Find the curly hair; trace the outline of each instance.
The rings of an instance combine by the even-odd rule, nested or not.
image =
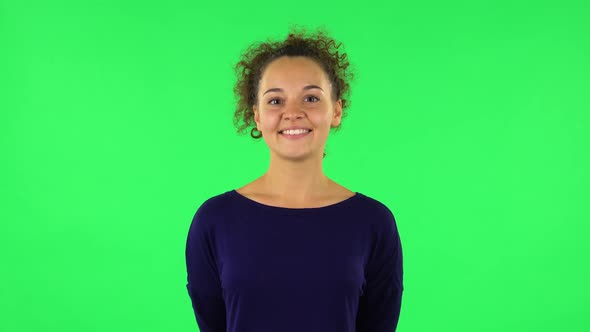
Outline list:
[[[307,35],[304,29],[292,29],[284,41],[268,41],[251,44],[240,58],[234,69],[237,76],[237,81],[234,87],[234,93],[237,98],[237,105],[234,115],[234,125],[238,128],[238,133],[243,134],[248,127],[253,126],[250,132],[251,137],[255,139],[262,137],[262,132],[255,136],[253,131],[257,131],[252,107],[258,103],[257,98],[259,83],[265,68],[274,60],[282,56],[306,56],[316,61],[323,69],[327,75],[332,85],[332,96],[334,101],[342,99],[342,118],[346,117],[348,113],[344,110],[349,106],[350,82],[354,76],[350,69],[347,54],[339,50],[342,44],[337,42],[322,29],[318,29],[315,34]],[[334,128],[338,131],[341,126]]]

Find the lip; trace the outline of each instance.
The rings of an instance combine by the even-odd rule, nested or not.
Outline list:
[[[308,132],[296,135],[288,135],[280,133],[278,134],[281,136],[287,139],[292,140],[296,140],[301,139],[305,137],[310,135],[313,132],[311,131]]]
[[[286,127],[288,128],[284,128],[280,130],[279,129],[279,133],[281,131],[290,130],[303,129],[310,130],[311,132],[311,128],[303,127]]]

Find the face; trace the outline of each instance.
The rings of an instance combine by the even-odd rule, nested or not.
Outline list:
[[[259,82],[258,103],[253,107],[257,129],[262,132],[263,138],[273,153],[283,158],[299,160],[317,156],[321,159],[331,126],[336,127],[340,124],[342,111],[342,104],[341,100],[334,102],[331,95],[332,87],[328,77],[319,64],[310,58],[299,56],[283,56],[268,64]],[[295,139],[280,133],[281,129],[296,127],[308,128],[313,130],[302,137]]]

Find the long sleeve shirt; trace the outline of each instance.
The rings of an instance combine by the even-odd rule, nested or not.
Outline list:
[[[327,206],[315,208],[289,208],[266,205],[246,197],[233,189],[208,199],[197,209],[189,228],[186,245],[187,288],[200,332],[395,332],[398,323],[403,289],[402,248],[395,219],[391,211],[382,203],[359,192],[343,201]]]

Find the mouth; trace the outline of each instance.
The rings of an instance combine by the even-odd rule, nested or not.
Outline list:
[[[312,132],[311,128],[309,131],[298,134],[291,135],[283,133],[281,130],[278,134],[288,139],[294,140],[309,136]]]

